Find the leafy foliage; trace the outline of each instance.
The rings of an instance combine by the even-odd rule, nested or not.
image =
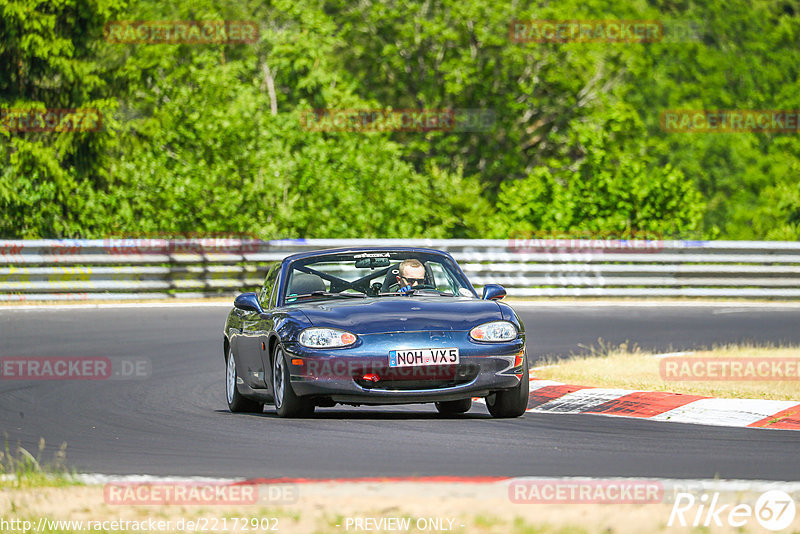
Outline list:
[[[532,5],[514,1],[420,2],[317,0],[199,0],[178,5],[150,0],[59,0],[0,0],[0,109],[99,108],[104,127],[98,132],[0,132],[0,238],[101,237],[112,234],[249,232],[262,237],[504,237],[537,231],[625,233],[647,231],[674,237],[715,237],[753,239],[800,239],[800,146],[796,135],[664,133],[658,122],[663,109],[800,109],[798,90],[800,5],[793,1],[737,0],[717,5],[654,0],[623,5],[598,0]],[[495,123],[482,131],[377,132],[317,132],[304,128],[303,112],[322,109],[480,109],[493,111]],[[686,32],[655,43],[516,43],[509,38],[509,23],[516,19],[642,19],[681,23]],[[255,44],[111,44],[102,38],[105,23],[121,20],[254,20],[261,31]]]

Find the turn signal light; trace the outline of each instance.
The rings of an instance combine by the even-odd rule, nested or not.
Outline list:
[[[516,354],[515,359],[514,367],[516,368],[522,366],[524,355],[524,350]],[[514,374],[518,377],[516,378],[522,379],[524,374],[520,373],[518,374]]]

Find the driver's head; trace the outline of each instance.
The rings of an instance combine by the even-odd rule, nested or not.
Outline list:
[[[422,263],[416,259],[407,259],[400,263],[398,270],[399,270],[399,281],[402,287],[403,286],[407,285],[412,287],[424,284],[425,278],[425,269]]]

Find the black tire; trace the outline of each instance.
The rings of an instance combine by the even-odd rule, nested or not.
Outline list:
[[[307,417],[313,414],[315,407],[314,403],[308,399],[298,397],[294,392],[291,385],[289,372],[283,349],[278,345],[273,356],[273,370],[272,374],[273,384],[273,392],[276,411],[278,416],[284,418],[303,417]]]
[[[226,361],[226,399],[231,412],[259,413],[263,412],[263,404],[253,400],[246,398],[239,393],[236,386],[239,379],[234,356],[229,346]]]
[[[527,354],[523,357],[523,374],[519,384],[515,387],[509,390],[499,391],[486,398],[486,402],[489,413],[496,418],[512,418],[521,416],[526,412],[529,396],[529,370]]]
[[[464,413],[470,410],[472,405],[472,399],[470,398],[460,400],[436,402],[435,405],[439,413],[443,415],[451,415]]]

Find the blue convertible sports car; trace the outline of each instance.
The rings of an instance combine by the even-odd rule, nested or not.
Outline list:
[[[469,411],[473,397],[484,397],[489,411],[494,417],[519,417],[527,407],[529,382],[524,327],[512,308],[498,301],[506,295],[501,285],[485,285],[481,299],[451,255],[425,248],[392,247],[324,250],[295,254],[272,266],[259,293],[239,294],[224,326],[227,402],[232,412],[261,412],[265,403],[273,403],[280,417],[311,416],[316,406],[434,403],[441,414],[454,414]]]

